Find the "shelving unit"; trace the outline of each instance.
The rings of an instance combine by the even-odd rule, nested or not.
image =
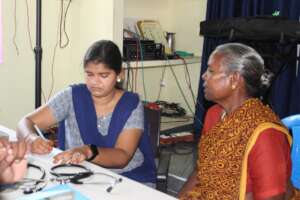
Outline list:
[[[163,31],[171,32],[175,33],[175,50],[179,50],[186,51],[194,53],[194,55],[199,56],[202,54],[202,44],[203,40],[199,35],[199,22],[205,19],[205,15],[206,5],[207,0],[162,0],[151,0],[153,1],[145,0],[125,0],[124,3],[124,28],[126,28],[125,21],[150,20],[155,20],[159,22]]]
[[[134,68],[160,68],[166,66],[180,66],[184,65],[183,60],[179,59],[170,59],[168,60],[159,60],[141,61],[131,61],[129,62],[131,67]],[[194,64],[200,64],[201,60],[201,57],[197,56],[193,57],[185,58],[185,61],[187,65]],[[127,64],[123,67],[128,68]]]
[[[202,39],[199,35],[199,22],[205,18],[205,10],[207,0],[163,0],[165,1],[157,0],[126,0],[124,3],[124,14],[123,27],[127,29],[127,21],[132,22],[142,20],[155,20],[159,22],[164,32],[175,32],[175,50],[193,53],[195,57],[185,59],[188,68],[185,67],[183,60],[179,59],[140,61],[133,61],[128,63],[133,70],[131,76],[136,79],[134,84],[136,88],[135,92],[139,93],[142,99],[149,101],[163,100],[178,103],[185,108],[188,114],[192,114],[195,108],[194,103],[194,99],[197,94],[200,75],[201,65]],[[191,113],[184,98],[193,109]],[[125,69],[128,69],[128,65],[124,63]],[[189,81],[192,86],[187,86]],[[190,76],[190,80],[188,80],[188,73]]]

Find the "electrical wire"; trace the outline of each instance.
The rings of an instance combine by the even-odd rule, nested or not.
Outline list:
[[[133,80],[131,78],[135,75],[132,73],[134,73],[130,63],[131,62],[127,61],[127,70],[128,68],[127,73],[127,89],[132,92],[133,92]],[[131,77],[130,75],[131,73]]]
[[[15,0],[14,3],[14,27],[13,40],[13,44],[16,50],[17,56],[19,56],[19,49],[16,41],[17,29],[17,0]]]
[[[192,110],[190,105],[187,100],[185,95],[184,94],[183,89],[181,87],[178,79],[175,72],[174,71],[173,67],[170,65],[170,69],[175,80],[177,84],[179,91],[180,89],[180,93],[181,93],[184,100],[188,108],[193,115],[194,115],[194,114],[193,110]],[[169,63],[169,60],[168,61]]]
[[[126,60],[123,61],[125,62],[127,67],[124,68],[127,72],[126,76],[125,74],[125,79],[124,81],[126,82],[126,86],[125,90],[130,91],[132,91],[132,85],[130,85],[131,83],[131,77],[130,72],[131,74],[131,69],[130,62]]]
[[[186,61],[184,58],[180,57],[179,57],[183,62],[183,63],[185,67],[185,79],[188,87],[191,93],[192,98],[194,105],[195,107],[196,105],[196,99],[192,88],[191,81],[190,73],[189,72]]]
[[[51,82],[50,91],[47,100],[49,100],[51,96],[54,89],[54,81],[55,83],[54,74],[54,70],[55,64],[56,52],[59,45],[60,48],[64,48],[67,47],[69,43],[69,39],[68,35],[66,31],[66,21],[67,15],[71,2],[71,0],[69,0],[65,13],[63,10],[63,0],[61,0],[60,21],[59,19],[59,21],[57,35],[58,35],[57,38],[53,51],[51,66]],[[64,31],[65,36],[67,39],[66,43],[64,44],[62,44],[62,31],[63,33]],[[62,30],[62,24],[63,26],[63,31]]]
[[[58,24],[57,27],[57,34],[55,46],[54,45],[53,51],[51,65],[51,80],[50,89],[47,100],[47,102],[50,98],[54,89],[54,84],[55,80],[54,75],[54,71],[55,63],[56,53],[59,43],[60,45],[61,39],[60,41],[61,37],[61,19]],[[60,20],[61,18],[62,14],[63,16],[63,11],[61,8],[59,16]],[[70,0],[69,3],[71,2]]]
[[[132,77],[134,82],[133,83],[134,87],[133,91],[136,92],[137,92],[137,85],[138,69],[138,65],[139,49],[139,44],[137,40],[136,45],[136,66],[134,70],[134,77]]]
[[[163,83],[165,75],[166,69],[167,67],[165,62],[163,69],[162,68],[162,73],[159,85],[159,90],[157,98],[156,102],[157,101],[161,100],[160,99],[161,92],[163,85],[164,87]]]
[[[145,77],[145,72],[143,60],[144,60],[143,55],[143,51],[142,46],[139,38],[138,42],[139,41],[140,48],[141,60],[140,59],[142,70],[142,78],[143,86],[144,96],[144,100],[147,101],[147,94],[146,90]]]
[[[27,21],[27,30],[28,36],[30,47],[33,53],[34,51],[32,41],[30,28],[30,24],[29,9],[28,0],[26,0],[25,3],[26,3],[26,7]]]
[[[166,56],[166,59],[168,63],[173,76],[174,76],[174,78],[181,94],[189,110],[192,114],[195,120],[196,120],[202,125],[203,125],[202,121],[197,117],[191,108],[191,107],[187,100],[182,88],[181,87],[178,79],[171,64],[170,65],[169,60]],[[200,108],[203,108],[205,110],[203,106]]]
[[[64,13],[64,0],[61,0],[61,14],[62,12],[60,19],[60,29],[59,46],[60,48],[64,48],[68,46],[69,42],[69,37],[66,31],[66,24],[67,14],[72,0],[69,0],[69,1],[66,8],[66,9]],[[62,39],[63,33],[66,38],[66,42],[63,44]]]

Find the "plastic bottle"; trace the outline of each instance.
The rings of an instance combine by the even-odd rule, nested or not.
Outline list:
[[[292,128],[293,137],[292,150],[291,156],[292,162],[292,170],[291,181],[294,187],[295,187],[298,189],[300,189],[300,126],[295,126],[293,127]]]

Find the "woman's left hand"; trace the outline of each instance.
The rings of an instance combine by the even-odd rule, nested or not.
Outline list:
[[[88,147],[86,146],[80,146],[82,147],[77,147],[63,152],[58,154],[55,156],[54,157],[54,161],[52,161],[56,164],[66,164],[70,163],[73,164],[77,164],[82,162],[86,160],[87,156],[86,155],[86,151]]]

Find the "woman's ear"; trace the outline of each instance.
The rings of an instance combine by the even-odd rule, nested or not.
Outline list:
[[[234,90],[240,86],[241,84],[242,86],[242,82],[243,80],[241,74],[237,72],[232,72],[230,75],[230,81],[232,90]]]
[[[123,81],[125,80],[125,69],[123,68],[122,67],[121,71],[118,76],[122,82]]]

